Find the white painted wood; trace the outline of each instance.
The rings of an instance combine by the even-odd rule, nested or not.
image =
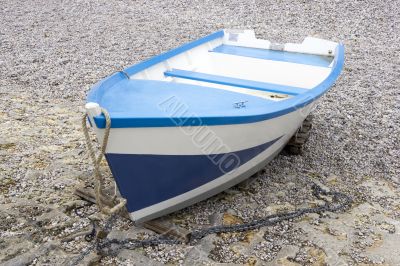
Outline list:
[[[269,60],[218,53],[209,52],[209,50],[215,48],[223,43],[256,48],[265,48],[271,44],[267,40],[264,44],[258,46],[257,41],[266,41],[256,39],[253,31],[249,30],[229,30],[227,35],[223,38],[217,39],[194,48],[184,53],[175,56],[169,59],[167,63],[160,63],[134,75],[130,78],[137,79],[167,80],[172,81],[164,76],[164,72],[173,68],[210,74],[276,84],[310,89],[318,85],[329,75],[332,68]],[[320,54],[336,48],[337,43],[310,37],[307,37],[302,44],[286,44],[284,49],[297,52],[302,51],[309,53],[314,52]],[[235,89],[235,87],[206,83],[201,84],[222,89],[239,91],[260,97],[269,97],[267,93],[252,92],[247,89]],[[180,79],[173,79],[172,82],[183,82],[193,84],[199,84],[199,82],[187,81]],[[230,40],[229,34],[237,35],[237,41]]]
[[[222,38],[220,38],[208,43],[203,44],[188,51],[177,55],[173,57],[168,59],[168,66],[166,66],[165,62],[161,62],[131,76],[130,79],[142,79],[161,80],[165,80],[164,72],[171,68],[180,68],[188,70],[192,70],[196,68],[199,64],[205,64],[207,60],[209,60],[208,56],[209,52],[210,43],[212,48],[212,49],[222,44]]]
[[[306,37],[302,43],[290,43],[282,44],[284,51],[290,52],[294,52],[319,55],[330,56],[334,56],[336,48],[338,43],[331,41],[313,37]],[[257,39],[255,35],[253,30],[225,30],[225,35],[223,39],[223,44],[244,47],[256,48],[265,49],[271,49],[272,45],[270,41],[259,39]]]
[[[275,101],[279,101],[293,97],[288,95],[268,92],[264,91],[243,88],[225,85],[199,81],[187,79],[178,78],[174,78],[174,82],[180,83],[184,83],[189,84],[202,86],[220,89],[254,96],[269,100]]]
[[[178,155],[186,155],[207,154],[208,150],[194,141],[196,137],[195,132],[202,130],[203,133],[209,131],[224,145],[218,150],[210,153],[223,153],[241,150],[263,144],[282,135],[287,135],[287,139],[294,133],[308,114],[311,106],[307,107],[279,117],[254,123],[211,126],[185,127],[154,127],[132,128],[113,128],[110,133],[109,140],[106,153],[131,154],[155,154]],[[95,128],[96,134],[100,143],[103,139],[104,129]],[[197,117],[195,113],[188,113],[188,116]],[[165,116],[169,116],[168,110]]]
[[[271,42],[267,40],[257,39],[253,30],[225,30],[225,34],[223,40],[223,44],[230,45],[245,47],[256,48],[265,49],[269,49],[271,44]]]
[[[204,60],[202,64],[199,63],[198,72],[229,77],[249,80],[298,87],[308,89],[315,87],[319,84],[328,76],[331,71],[330,68],[307,65],[286,62],[269,60],[218,53],[208,53],[208,61]]]
[[[302,43],[301,44],[289,43],[285,44],[285,51],[312,54],[328,56],[333,56],[335,55],[335,51],[338,44],[335,42],[330,41],[312,37],[306,37]]]

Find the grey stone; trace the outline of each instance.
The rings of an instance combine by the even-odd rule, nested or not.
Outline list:
[[[268,231],[264,239],[250,248],[265,244],[257,259],[259,264],[272,263],[275,252],[267,252],[271,248],[284,250],[289,240],[294,247],[318,245],[326,254],[329,264],[339,261],[349,264],[382,262],[392,265],[400,265],[397,258],[400,228],[396,220],[398,216],[400,164],[400,116],[399,79],[400,8],[399,1],[299,1],[200,1],[124,1],[106,0],[65,2],[40,0],[34,4],[15,0],[10,0],[0,8],[0,133],[0,210],[2,222],[0,236],[0,263],[10,259],[7,250],[24,262],[29,262],[31,253],[47,239],[58,240],[89,225],[89,216],[97,210],[96,205],[79,209],[84,218],[79,218],[64,204],[78,199],[72,194],[76,183],[92,184],[93,180],[91,163],[87,155],[80,124],[87,92],[91,86],[101,79],[130,65],[193,40],[222,28],[253,28],[258,36],[274,43],[301,42],[305,36],[315,36],[342,42],[346,45],[346,62],[341,75],[333,88],[320,100],[319,107],[314,110],[313,129],[302,156],[278,156],[265,169],[265,173],[244,189],[233,189],[231,194],[211,198],[170,216],[171,220],[189,230],[209,225],[209,216],[214,213],[225,213],[227,208],[245,221],[251,221],[277,212],[276,206],[308,207],[320,203],[310,192],[310,182],[315,181],[333,190],[342,192],[354,197],[353,209],[341,214],[308,215],[287,223],[299,230],[291,231],[278,226]],[[181,257],[190,247],[183,245],[174,246],[163,245],[149,249],[146,257],[172,264],[181,264]],[[200,244],[200,257],[205,263],[216,264],[208,258],[215,239],[224,250],[228,250],[240,240],[241,233],[225,238],[214,236]],[[111,235],[122,239],[133,225],[127,220],[118,218]],[[67,256],[78,253],[87,243],[81,237],[62,246]],[[229,251],[219,258],[224,263],[238,263]],[[44,252],[39,263],[58,256],[51,252]],[[111,173],[104,166],[103,171],[108,183],[112,182]],[[131,236],[152,234],[144,231]],[[59,211],[46,211],[48,206]],[[188,250],[188,258],[196,256]],[[302,241],[291,241],[300,237]]]
[[[128,264],[130,265],[141,266],[148,266],[146,265],[152,266],[156,266],[165,265],[161,263],[151,259],[138,252],[134,250],[122,249],[117,256],[120,259],[124,261]]]

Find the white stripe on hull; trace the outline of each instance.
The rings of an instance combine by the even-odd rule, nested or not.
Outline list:
[[[242,124],[195,127],[153,127],[131,128],[112,128],[110,134],[106,153],[129,154],[146,154],[169,155],[191,155],[208,154],[225,153],[237,151],[260,145],[279,137],[283,135],[292,135],[309,113],[311,106],[303,108],[279,117],[254,123]],[[104,130],[95,128],[98,139],[101,143]],[[204,133],[204,135],[211,134],[203,141],[198,141]],[[211,145],[207,146],[207,142],[213,139],[218,139]],[[218,145],[221,141],[223,145]],[[198,132],[196,135],[192,132]]]

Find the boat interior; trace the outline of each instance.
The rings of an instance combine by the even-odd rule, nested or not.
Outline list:
[[[274,101],[287,99],[312,89],[325,80],[332,71],[335,50],[337,43],[314,38],[306,38],[302,44],[275,45],[265,40],[257,39],[251,30],[226,32],[223,37],[214,39],[178,54],[130,76],[130,79],[156,80],[174,83],[181,83],[225,90],[254,96]]]
[[[302,43],[278,45],[265,40],[257,39],[253,31],[224,31],[214,33],[205,37],[149,59],[114,74],[95,85],[88,94],[88,102],[96,103],[109,111],[113,119],[113,126],[118,125],[117,119],[131,121],[120,125],[159,125],[153,121],[170,117],[182,117],[188,113],[166,113],[159,105],[175,97],[180,99],[181,104],[187,106],[187,110],[211,124],[231,123],[231,119],[239,119],[241,123],[255,121],[266,115],[278,115],[309,103],[320,96],[331,86],[338,76],[343,64],[343,47],[337,43],[307,36]],[[212,122],[206,119],[213,118]]]

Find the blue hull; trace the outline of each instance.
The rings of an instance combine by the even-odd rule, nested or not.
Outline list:
[[[127,211],[133,212],[164,201],[199,187],[221,176],[234,170],[269,148],[272,145],[282,137],[280,137],[266,143],[247,149],[231,153],[207,155],[153,155],[131,154],[106,154],[106,158],[116,181],[118,187],[121,194],[127,201]]]

